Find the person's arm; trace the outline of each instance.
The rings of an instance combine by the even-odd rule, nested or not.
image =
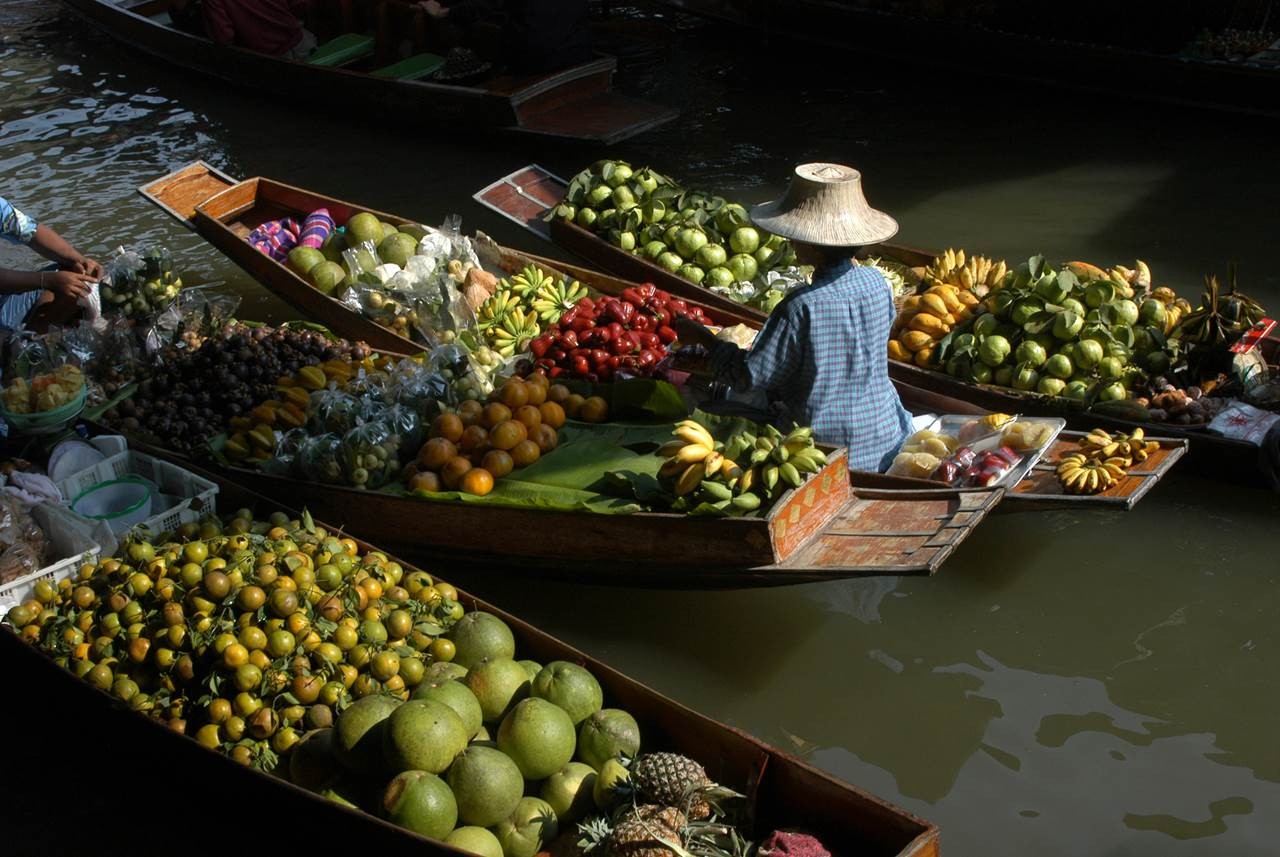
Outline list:
[[[29,244],[34,251],[68,271],[87,275],[94,280],[100,279],[102,275],[102,266],[96,261],[83,255],[51,228],[41,225],[36,230]]]
[[[718,340],[702,325],[685,318],[676,319],[673,326],[682,342],[702,345],[710,351],[710,362],[715,376],[738,391],[747,392],[753,389],[766,391],[782,388],[798,368],[801,344],[793,324],[778,313],[769,318],[748,352],[731,343]]]
[[[91,285],[97,279],[87,274],[73,271],[26,272],[0,269],[0,294],[9,295],[38,290],[47,290],[58,296],[74,300],[87,295]]]
[[[203,0],[203,14],[206,34],[214,42],[221,45],[229,45],[233,43],[235,34],[234,26],[222,0]]]
[[[485,0],[461,0],[448,6],[442,4],[436,0],[425,0],[420,4],[430,17],[437,19],[448,19],[453,23],[459,26],[467,26],[474,22],[491,14],[494,10],[493,5]]]

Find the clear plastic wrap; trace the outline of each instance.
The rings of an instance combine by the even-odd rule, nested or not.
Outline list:
[[[426,440],[428,421],[413,408],[407,405],[397,403],[383,407],[377,419],[390,429],[393,441],[397,446],[402,460],[413,456]]]
[[[261,468],[265,473],[278,476],[288,476],[297,473],[300,467],[298,457],[310,436],[306,428],[298,427],[285,432],[279,437],[274,455],[263,462]]]
[[[343,480],[352,487],[358,488],[377,489],[395,477],[399,470],[399,441],[387,425],[381,422],[370,422],[359,425],[346,433],[341,440],[339,455]]]
[[[301,443],[298,451],[295,455],[295,471],[309,481],[331,484],[340,484],[343,480],[343,469],[340,459],[339,452],[342,446],[342,440],[337,434],[325,433],[309,437]]]
[[[43,567],[47,544],[47,540],[43,531],[31,516],[28,507],[10,494],[0,492],[0,585],[36,571]]]
[[[161,311],[177,298],[183,287],[182,279],[173,269],[171,253],[165,247],[152,247],[141,251],[120,247],[104,267],[104,276],[99,288],[99,300],[104,316],[123,315],[133,318],[142,318]]]
[[[316,434],[329,433],[341,436],[354,427],[360,422],[364,409],[360,399],[341,390],[329,388],[311,393],[308,409],[308,421],[310,429]]]

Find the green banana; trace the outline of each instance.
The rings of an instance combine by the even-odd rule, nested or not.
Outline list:
[[[718,501],[729,500],[733,498],[732,489],[720,482],[709,480],[704,480],[701,484],[701,490],[707,500],[713,502]]]
[[[790,453],[785,445],[780,444],[774,447],[771,454],[771,459],[779,464],[787,462],[790,456]]]
[[[779,484],[780,476],[778,465],[770,464],[763,469],[761,479],[767,493],[772,497],[775,487]]]
[[[782,480],[792,487],[799,487],[803,480],[802,476],[794,465],[789,462],[782,464],[779,468],[779,473]]]
[[[731,502],[734,507],[743,511],[754,511],[760,507],[761,503],[761,499],[753,493],[747,492],[734,497]]]

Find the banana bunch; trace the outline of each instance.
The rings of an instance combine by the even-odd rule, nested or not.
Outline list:
[[[948,249],[945,253],[936,257],[930,265],[926,267],[923,277],[926,286],[951,285],[973,292],[980,298],[1000,285],[1008,269],[1006,262],[1002,260],[997,262],[982,256],[971,256],[966,259],[965,251]]]
[[[588,295],[587,289],[576,280],[569,284],[562,280],[557,281],[552,278],[542,282],[532,294],[529,305],[543,323],[547,325],[555,324],[564,313],[571,308],[582,298]]]
[[[537,292],[545,287],[554,288],[556,281],[554,277],[533,265],[528,265],[518,273],[512,276],[499,286],[499,288],[508,290],[522,300],[531,300]]]
[[[799,487],[806,475],[818,472],[827,462],[826,454],[813,445],[812,428],[798,426],[785,436],[772,425],[766,425],[764,434],[756,439],[747,459],[749,467],[758,473],[757,478],[761,489],[768,499],[773,500],[789,488]]]
[[[1057,476],[1064,489],[1071,494],[1095,494],[1108,489],[1118,483],[1126,473],[1122,458],[1088,459],[1084,453],[1072,453],[1062,458],[1057,469]]]
[[[1104,460],[1118,457],[1126,468],[1135,463],[1142,463],[1155,451],[1160,448],[1157,442],[1145,440],[1144,430],[1140,427],[1127,434],[1119,432],[1112,434],[1100,429],[1095,429],[1079,441],[1080,453],[1090,460]]]
[[[480,326],[484,328],[502,324],[509,313],[520,306],[520,298],[509,289],[503,289],[501,281],[498,288],[482,305],[477,312],[477,319]]]
[[[541,331],[537,317],[531,310],[527,311],[517,304],[505,314],[499,323],[491,325],[485,329],[485,335],[493,349],[504,358],[509,358],[524,347],[525,343],[539,335]]]

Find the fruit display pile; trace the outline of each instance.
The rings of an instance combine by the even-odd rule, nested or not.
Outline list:
[[[1077,450],[1062,456],[1055,472],[1064,490],[1073,494],[1094,494],[1107,490],[1122,481],[1133,464],[1146,461],[1150,455],[1159,449],[1159,442],[1145,440],[1142,428],[1136,428],[1130,433],[1111,433],[1096,428],[1079,441]]]
[[[1185,424],[1207,421],[1221,408],[1221,402],[1187,406],[1221,381],[1226,346],[1264,315],[1261,307],[1232,287],[1224,295],[1215,278],[1209,278],[1199,309],[1166,287],[1153,287],[1150,271],[1141,260],[1133,269],[1118,266],[1106,271],[1085,262],[1071,262],[1056,270],[1037,256],[1016,268],[949,249],[922,272],[921,292],[904,300],[888,350],[891,359],[942,370],[965,381],[1013,388],[1027,394],[1060,397],[1134,420],[1165,419]],[[1174,376],[1184,379],[1181,387],[1169,382]]]
[[[7,411],[14,414],[29,414],[50,411],[68,404],[82,394],[85,388],[85,378],[80,369],[72,364],[65,364],[52,371],[38,374],[29,381],[21,375],[4,387],[0,400]]]
[[[588,295],[588,290],[577,281],[568,282],[561,280],[534,266],[528,266],[517,274],[498,281],[495,291],[477,309],[479,332],[500,357],[509,358],[526,348],[530,342],[542,332],[543,326],[553,327],[563,315]]]
[[[103,413],[103,421],[126,434],[148,438],[174,451],[190,454],[229,428],[233,418],[247,418],[255,407],[275,397],[279,378],[297,375],[305,368],[336,360],[360,362],[370,357],[371,351],[363,344],[327,339],[317,332],[282,328],[252,327],[237,323],[223,326],[193,351],[169,345],[161,354],[150,375],[139,382],[136,394]]]
[[[121,249],[106,265],[106,277],[98,289],[104,315],[123,315],[132,318],[142,318],[162,310],[174,301],[183,287],[182,277],[173,271],[170,253],[164,248],[153,248],[141,254]]]
[[[1021,419],[1008,414],[993,413],[979,418],[964,418],[953,434],[946,423],[957,418],[945,417],[933,427],[917,431],[904,442],[888,470],[888,474],[938,481],[952,486],[989,487],[998,483],[1029,454],[1045,448],[1056,433],[1052,424],[1048,422]]]
[[[623,290],[620,297],[606,296],[596,298],[582,297],[550,326],[546,333],[528,342],[533,371],[554,378],[566,377],[590,381],[610,381],[617,377],[650,377],[656,373],[670,346],[678,338],[670,322],[677,317],[687,317],[705,325],[711,321],[700,308],[673,297],[651,284],[642,284]]]
[[[334,801],[367,811],[417,833],[487,857],[533,857],[561,837],[607,855],[725,853],[715,845],[727,835],[742,840],[735,806],[741,795],[712,781],[700,763],[681,754],[644,749],[638,720],[624,709],[610,707],[597,677],[576,662],[519,660],[514,633],[498,615],[465,610],[454,587],[311,523],[278,513],[261,522],[243,509],[222,525],[215,519],[187,526],[170,541],[128,541],[116,556],[82,567],[73,578],[38,584],[30,600],[10,609],[4,620],[20,637],[120,703],[246,766],[270,771]]]
[[[750,224],[745,207],[708,194],[684,189],[668,178],[648,168],[636,169],[621,161],[600,161],[574,177],[554,215],[596,233],[623,250],[645,258],[672,273],[738,301],[770,312],[790,288],[803,282],[795,267],[794,251],[782,237],[762,234]]]
[[[707,426],[691,418],[677,424],[672,433],[677,438],[660,447],[655,454],[666,459],[657,475],[674,499],[670,506],[673,510],[712,515],[737,516],[766,511],[786,490],[799,487],[808,475],[818,472],[827,462],[826,454],[814,445],[811,428],[797,427],[785,435],[771,425],[739,428],[722,443],[716,440]]]

